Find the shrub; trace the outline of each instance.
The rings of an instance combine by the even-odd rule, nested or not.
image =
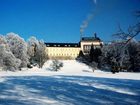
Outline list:
[[[52,65],[51,66],[53,71],[57,71],[60,70],[61,67],[63,67],[63,63],[57,60],[53,60],[52,63]]]

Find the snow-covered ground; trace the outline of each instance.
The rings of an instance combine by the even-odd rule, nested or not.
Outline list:
[[[95,70],[95,73],[91,71],[93,70],[84,64],[77,62],[73,60],[65,60],[67,61],[63,61],[64,65],[64,67],[62,67],[60,71],[56,72],[52,71],[50,71],[50,67],[51,61],[47,62],[42,69],[37,69],[39,68],[35,67],[29,70],[20,71],[16,72],[5,72],[1,71],[0,74],[0,105],[55,105],[140,105],[140,74],[138,73],[124,73],[124,72],[113,74],[109,72],[104,72],[99,70]]]

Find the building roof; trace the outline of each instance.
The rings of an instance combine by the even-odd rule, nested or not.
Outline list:
[[[80,44],[78,43],[45,43],[47,47],[80,47]]]
[[[95,32],[93,37],[82,37],[81,41],[101,41],[101,40],[98,36],[97,38],[97,34]]]
[[[101,41],[100,38],[96,37],[82,37],[81,41]]]

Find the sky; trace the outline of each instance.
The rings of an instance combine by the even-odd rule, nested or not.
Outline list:
[[[113,40],[112,34],[116,33],[118,30],[118,26],[119,24],[122,28],[122,29],[126,31],[126,30],[129,26],[134,24],[137,23],[138,19],[134,15],[135,11],[140,10],[140,0],[0,0],[0,34],[6,35],[7,33],[12,32],[18,34],[26,40],[31,36],[34,36],[38,38],[38,39],[42,39],[46,42],[79,42],[80,38],[80,27],[83,27],[82,33],[83,32],[82,36],[87,37],[91,37],[96,32],[98,37],[99,37],[104,41],[109,41]],[[140,40],[140,34],[136,39]]]

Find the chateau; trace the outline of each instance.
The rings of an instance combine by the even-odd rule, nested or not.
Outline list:
[[[103,43],[100,39],[100,38],[96,36],[96,35],[95,33],[94,37],[82,37],[79,43],[45,43],[46,45],[46,52],[49,58],[52,59],[75,59],[79,54],[80,50],[83,51],[84,54],[88,54],[91,48],[91,44],[92,45],[97,48],[97,47],[99,48],[101,47]]]

